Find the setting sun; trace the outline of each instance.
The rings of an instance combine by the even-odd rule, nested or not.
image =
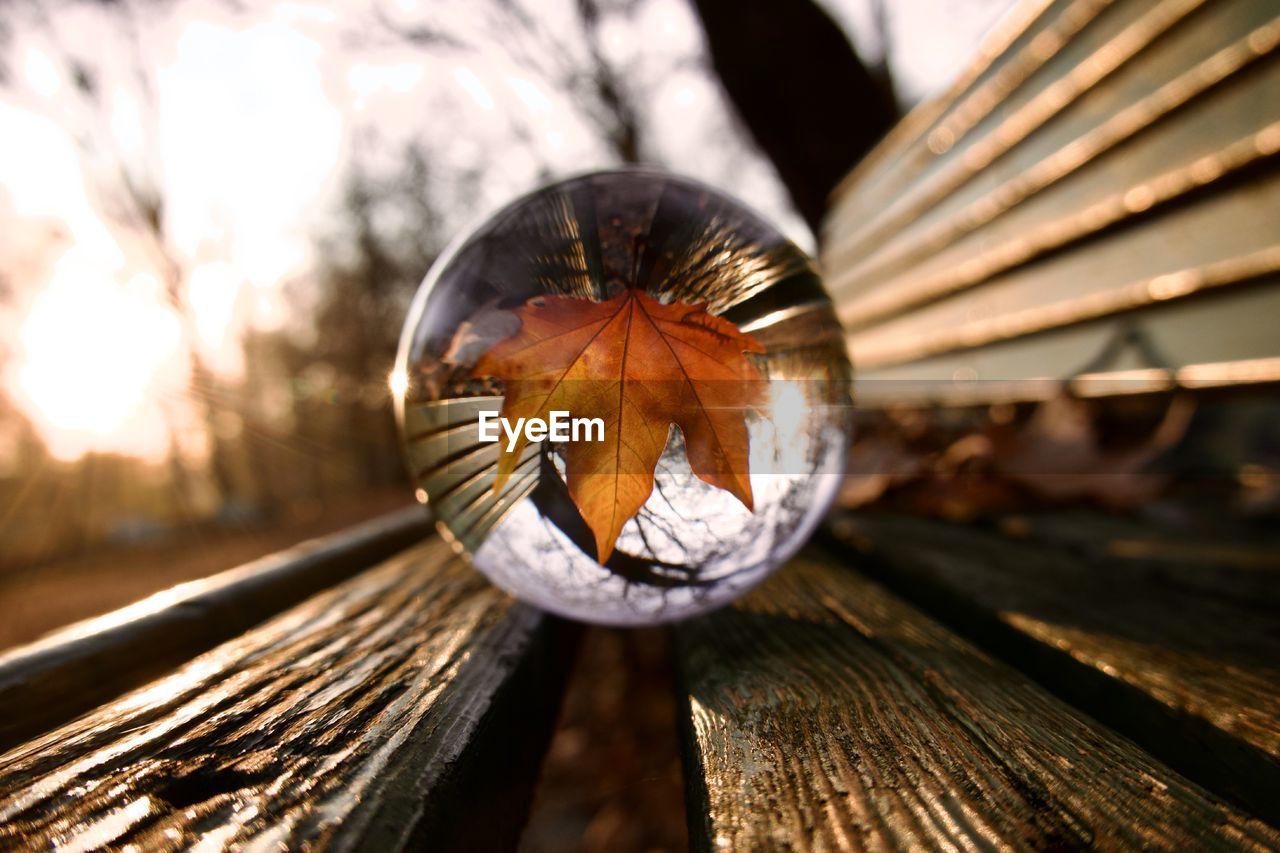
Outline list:
[[[13,380],[54,456],[68,461],[91,451],[125,453],[153,460],[162,458],[167,449],[168,426],[160,404],[164,397],[186,393],[186,359],[183,354],[180,320],[164,303],[159,282],[150,276],[137,275],[124,284],[102,277],[101,271],[79,261],[72,251],[56,265],[51,282],[35,297],[18,333],[18,351]]]

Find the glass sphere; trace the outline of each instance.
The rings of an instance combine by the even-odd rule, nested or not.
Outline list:
[[[602,624],[643,625],[683,618],[727,604],[779,566],[806,541],[839,487],[852,426],[849,365],[843,335],[813,263],[778,231],[739,203],[694,181],[646,170],[618,170],[585,175],[548,186],[512,202],[453,245],[434,265],[415,298],[402,336],[394,380],[400,426],[409,468],[443,535],[495,584],[529,603],[570,618]]]

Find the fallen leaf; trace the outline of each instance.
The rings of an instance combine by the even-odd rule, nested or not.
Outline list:
[[[1155,460],[1179,442],[1188,429],[1196,405],[1188,395],[1174,397],[1155,432],[1139,446],[1122,450],[1104,450],[1096,424],[1085,401],[1061,394],[1042,402],[1026,425],[1019,429],[992,430],[993,458],[996,473],[1027,486],[1044,499],[1059,503],[1090,500],[1113,510],[1131,511],[1145,506],[1167,486],[1168,477],[1147,470]]]
[[[924,474],[926,468],[921,458],[912,452],[897,434],[886,434],[859,441],[854,452],[850,453],[850,462],[837,499],[839,507],[850,509],[874,503],[893,487],[913,481]]]
[[[641,291],[628,289],[603,302],[553,295],[535,297],[516,311],[521,321],[519,333],[498,343],[476,363],[474,374],[494,376],[504,381],[503,419],[547,418],[552,411],[568,411],[573,418],[601,418],[604,422],[604,441],[569,441],[565,449],[566,481],[571,497],[595,537],[598,562],[608,561],[623,525],[638,512],[652,493],[655,467],[666,447],[673,422],[683,431],[690,468],[701,480],[728,491],[751,510],[754,503],[749,479],[746,411],[760,402],[764,379],[744,353],[766,351],[758,342],[725,319],[709,314],[704,305],[664,304]],[[494,489],[501,488],[513,471],[527,442],[524,433],[510,450],[503,442]]]

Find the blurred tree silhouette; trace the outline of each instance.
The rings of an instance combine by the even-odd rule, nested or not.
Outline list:
[[[334,431],[344,439],[361,471],[361,479],[375,488],[404,480],[387,381],[392,369],[400,331],[414,292],[443,246],[443,213],[436,208],[435,178],[424,148],[412,144],[402,151],[396,170],[381,176],[372,175],[357,159],[347,178],[343,194],[341,216],[343,234],[326,245],[317,275],[321,301],[315,315],[316,340],[307,353],[313,365],[324,365],[346,421]],[[475,175],[451,176],[456,188],[474,182]],[[394,222],[393,227],[378,224],[384,221]]]
[[[154,156],[158,130],[154,75],[133,33],[136,11],[129,2],[117,3],[118,24],[127,36],[122,41],[132,49],[129,64],[133,92],[140,107],[138,128],[144,151],[128,153],[121,146],[99,76],[84,57],[71,54],[60,44],[57,28],[46,15],[43,27],[57,51],[65,76],[72,82],[71,95],[51,107],[57,117],[72,128],[72,136],[86,165],[91,191],[107,225],[116,233],[116,239],[144,255],[151,272],[161,281],[165,296],[180,322],[190,369],[191,396],[203,420],[208,446],[207,463],[202,471],[218,505],[244,503],[256,489],[256,471],[250,466],[237,477],[225,429],[219,429],[219,403],[222,385],[202,352],[197,331],[197,320],[188,289],[189,267],[175,249],[170,235],[159,158]],[[181,504],[191,507],[201,502],[199,488],[175,438],[168,457],[173,487],[179,492]]]
[[[748,129],[776,168],[795,205],[812,230],[817,231],[831,190],[893,125],[898,117],[886,75],[873,74],[857,55],[845,35],[820,6],[809,0],[695,0],[694,4],[705,29],[715,70]]]

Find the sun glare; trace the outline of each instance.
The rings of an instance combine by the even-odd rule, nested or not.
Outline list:
[[[124,284],[102,279],[100,270],[79,260],[73,251],[59,262],[47,287],[36,296],[19,330],[15,385],[54,457],[70,461],[90,451],[117,452],[157,461],[167,452],[168,428],[159,402],[167,395],[184,391],[186,382],[180,321],[162,301],[158,281],[141,274]]]
[[[199,347],[214,370],[223,375],[233,375],[242,369],[243,354],[236,333],[243,282],[236,269],[226,262],[213,262],[196,267],[189,276],[187,291]]]
[[[69,246],[45,281],[35,274],[22,281],[12,317],[1,317],[14,332],[1,380],[56,458],[70,461],[90,452],[115,452],[157,461],[169,452],[175,437],[186,451],[193,443],[181,423],[191,410],[188,348],[194,347],[219,378],[232,382],[244,369],[244,331],[283,329],[291,311],[280,284],[309,261],[309,213],[333,176],[343,141],[342,117],[329,98],[320,45],[296,28],[271,20],[240,28],[208,20],[185,23],[156,72],[157,149],[150,151],[136,129],[144,125],[143,105],[124,88],[108,92],[111,133],[129,158],[152,158],[165,198],[167,248],[188,268],[185,289],[193,327],[186,331],[155,278],[132,273],[149,267],[127,235],[118,235],[96,207],[80,155],[66,132],[51,120],[0,102],[0,201],[0,214],[59,222]],[[23,80],[38,94],[53,95],[63,86],[52,58],[30,49],[22,67]],[[413,84],[402,67],[391,83]]]
[[[390,374],[388,380],[388,386],[394,396],[398,397],[403,396],[408,389],[409,385],[409,376],[404,370],[393,370]]]

